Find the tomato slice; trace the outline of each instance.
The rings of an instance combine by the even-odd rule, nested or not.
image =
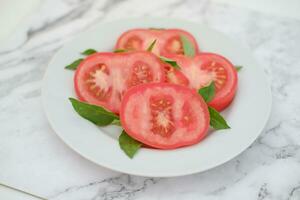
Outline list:
[[[163,65],[159,59],[152,53],[143,51],[135,51],[137,52],[125,53],[96,53],[88,57],[83,61],[80,64],[76,71],[74,78],[75,91],[80,100],[93,104],[102,106],[111,111],[119,114],[121,100],[125,91],[131,87],[141,84],[153,82],[165,82],[165,74]]]
[[[134,87],[127,91],[124,96],[121,104],[120,115],[122,126],[129,135],[142,143],[155,148],[164,149],[172,149],[189,145],[196,144],[206,136],[209,125],[209,115],[207,106],[202,97],[193,90],[183,86],[166,83],[149,83]]]
[[[197,43],[195,39],[191,34],[186,31],[179,29],[132,29],[123,33],[119,38],[115,47],[116,49],[139,50],[146,50],[153,41],[156,40],[156,43],[152,51],[154,53],[157,55],[164,55],[168,54],[183,55],[183,46],[180,37],[183,36],[187,37],[195,48],[197,54],[199,50]]]
[[[213,81],[215,82],[216,92],[215,96],[211,102],[209,102],[209,105],[220,111],[227,107],[230,104],[234,97],[236,92],[238,79],[237,77],[237,73],[233,65],[227,59],[220,55],[212,53],[201,53],[192,58],[188,58],[184,56],[178,55],[171,55],[165,56],[172,59],[177,61],[177,62],[181,68],[181,72],[188,78],[190,87],[198,90],[199,89],[208,85]]]

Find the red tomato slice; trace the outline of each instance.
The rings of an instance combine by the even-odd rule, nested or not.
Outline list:
[[[187,86],[189,85],[189,81],[183,73],[179,70],[175,69],[171,66],[167,64],[163,67],[165,68],[166,77],[166,81],[167,83],[171,83],[179,85]]]
[[[179,29],[131,29],[131,30],[124,32],[119,38],[116,45],[116,49],[139,50],[146,50],[153,41],[156,40],[156,43],[152,51],[154,53],[157,55],[173,54],[178,55],[176,54],[183,55],[183,48],[180,36],[184,36],[188,38],[193,45],[197,54],[199,50],[197,43],[195,39],[191,34],[186,31]]]
[[[181,68],[181,72],[188,78],[190,87],[198,90],[199,89],[210,84],[211,80],[215,82],[216,92],[215,96],[211,102],[209,102],[209,105],[220,111],[227,107],[230,104],[234,97],[236,92],[238,79],[237,77],[237,73],[233,65],[225,58],[217,54],[211,53],[202,53],[197,55],[193,58],[188,58],[184,56],[178,55],[171,55],[165,56],[172,59],[177,61],[177,62]]]
[[[120,116],[122,126],[129,135],[142,143],[155,148],[164,149],[172,149],[197,143],[206,136],[209,125],[209,114],[207,106],[202,97],[193,90],[183,86],[166,83],[150,83],[137,86],[132,88],[126,92],[121,103]]]
[[[76,71],[74,78],[75,90],[80,100],[93,104],[103,106],[109,110],[116,113],[119,112],[121,100],[125,91],[131,87],[134,86],[145,83],[156,82],[165,82],[165,74],[163,65],[159,59],[152,53],[143,51],[135,51],[137,52],[125,53],[96,53],[88,57],[83,61],[80,64]]]

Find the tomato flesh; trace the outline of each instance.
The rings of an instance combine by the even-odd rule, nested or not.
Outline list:
[[[227,107],[233,99],[235,95],[237,87],[237,73],[233,65],[225,58],[217,54],[211,53],[200,53],[193,58],[189,58],[184,56],[178,55],[167,55],[167,57],[177,61],[181,68],[181,72],[188,78],[190,87],[198,90],[199,89],[208,85],[214,80],[216,91],[215,97],[209,103],[209,105],[220,111]]]
[[[124,44],[124,48],[126,49],[133,50],[137,50],[142,49],[142,40],[138,37],[134,36],[127,39],[129,40]]]
[[[206,136],[209,125],[209,115],[207,106],[202,97],[193,90],[183,86],[166,83],[147,83],[129,89],[124,95],[121,106],[120,115],[122,126],[129,135],[142,143],[155,148],[164,149],[171,149],[191,145],[197,143]]]
[[[196,54],[199,53],[199,48],[196,40],[193,36],[193,35],[186,31],[179,29],[167,29],[167,30],[163,35],[162,33],[161,40],[163,41],[161,46],[160,47],[160,55],[170,55],[168,54],[177,55],[184,55],[183,46],[181,39],[181,36],[183,36],[187,38],[190,42],[194,48]]]
[[[166,81],[167,83],[171,83],[179,85],[187,86],[189,85],[189,81],[185,75],[179,70],[176,69],[169,65],[164,65],[166,76]]]
[[[191,34],[186,31],[179,29],[165,29],[161,30],[145,29],[132,29],[123,33],[119,38],[116,45],[116,49],[139,50],[146,50],[153,41],[156,40],[156,42],[152,52],[158,55],[172,54],[177,55],[183,55],[183,46],[180,37],[184,36],[189,39],[189,40],[194,47],[197,54],[199,52],[199,48],[195,39]]]
[[[175,54],[179,54],[183,55],[184,54],[183,50],[183,46],[180,40],[180,37],[174,37],[169,39],[168,39],[165,46],[165,50],[169,53]]]
[[[108,70],[106,65],[100,63],[92,67],[90,73],[86,74],[85,75],[86,82],[85,89],[89,91],[93,91],[91,93],[94,97],[104,101],[111,96],[111,87],[108,87],[101,82],[104,82],[105,84],[106,80],[105,79],[109,77],[109,70]]]
[[[149,52],[135,51],[137,52],[125,53],[97,53],[90,56],[80,63],[80,64],[76,71],[74,78],[75,91],[80,100],[93,104],[102,106],[111,111],[119,114],[120,105],[124,92],[129,89],[129,88],[140,84],[154,82],[165,82],[165,74],[163,65],[159,59],[156,56]]]
[[[151,122],[152,122],[152,126],[151,130],[154,134],[158,134],[163,137],[169,137],[175,130],[175,128],[172,122],[174,119],[173,120],[172,110],[173,98],[169,95],[164,95],[157,97],[158,96],[153,96],[151,97],[149,102],[150,104],[150,108],[152,117]]]

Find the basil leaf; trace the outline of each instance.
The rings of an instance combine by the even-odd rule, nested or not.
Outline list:
[[[160,56],[160,60],[162,60],[164,62],[169,64],[173,67],[178,70],[180,70],[180,66],[178,65],[176,61],[173,60],[162,56]]]
[[[101,126],[105,126],[111,124],[114,120],[119,119],[119,117],[113,113],[108,111],[103,108],[99,106],[93,105],[87,103],[81,102],[73,98],[69,98],[75,111],[82,117],[88,120],[97,125]]]
[[[180,37],[183,47],[184,55],[188,56],[189,57],[194,57],[195,55],[195,49],[193,45],[189,39],[185,36],[181,35]]]
[[[81,58],[74,61],[74,62],[66,66],[65,69],[76,70],[78,66],[81,62],[81,61],[85,59]],[[80,53],[83,55],[87,55],[85,56],[90,55],[96,53],[97,51],[93,49],[88,49]]]
[[[88,49],[84,51],[80,54],[85,55],[90,55],[96,53],[97,51],[93,49]]]
[[[205,101],[205,102],[209,102],[214,98],[215,94],[215,85],[213,80],[209,85],[198,90],[198,93],[202,96]]]
[[[243,67],[244,66],[235,66],[236,71],[239,72]]]
[[[210,116],[210,126],[215,129],[218,130],[224,129],[228,129],[230,128],[226,121],[225,120],[218,111],[217,111],[213,108],[209,106],[208,107],[208,108]]]
[[[129,50],[123,49],[116,49],[115,48],[114,53],[120,53],[127,52]]]
[[[120,119],[114,119],[111,123],[111,125],[121,126],[121,124]]]
[[[128,157],[133,158],[133,157],[140,148],[141,148],[142,145],[143,144],[138,141],[132,138],[124,131],[122,131],[121,135],[119,137],[119,145],[120,147],[125,153]]]
[[[72,63],[66,66],[65,69],[76,70],[78,66],[81,62],[82,61],[83,61],[82,57],[81,59],[78,59],[76,60]]]
[[[157,40],[155,39],[150,45],[147,49],[147,51],[151,52],[154,47],[155,44]]]

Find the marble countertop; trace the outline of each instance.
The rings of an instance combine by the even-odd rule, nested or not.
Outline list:
[[[165,200],[181,199],[230,200],[234,199],[253,200],[300,200],[300,104],[299,100],[300,82],[300,21],[289,18],[278,17],[206,0],[154,0],[150,1],[132,0],[48,0],[43,2],[36,11],[18,31],[18,39],[14,38],[8,41],[6,46],[1,47],[0,58],[0,182],[52,200],[86,200],[161,199]],[[206,24],[239,41],[243,45],[250,47],[254,55],[266,72],[272,87],[273,103],[272,114],[264,132],[249,148],[237,157],[223,165],[203,173],[175,178],[146,178],[117,173],[89,162],[71,150],[58,138],[50,127],[42,109],[40,87],[47,64],[55,52],[66,42],[81,32],[91,27],[96,23],[116,19],[141,16],[174,17]]]

